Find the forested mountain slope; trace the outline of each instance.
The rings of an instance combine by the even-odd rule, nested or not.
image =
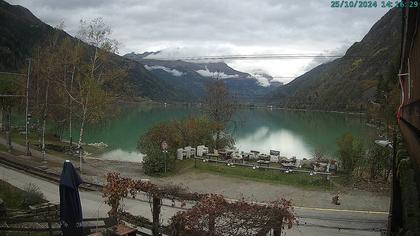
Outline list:
[[[0,71],[24,71],[26,67],[26,58],[30,58],[35,45],[41,45],[49,39],[47,38],[57,33],[62,37],[69,37],[74,40],[78,40],[61,30],[54,28],[38,19],[27,9],[18,5],[12,5],[2,0],[0,0]],[[113,64],[127,70],[127,79],[133,87],[134,95],[151,99],[164,101],[168,100],[183,101],[190,99],[191,95],[188,91],[183,91],[177,90],[145,69],[141,63],[113,54],[112,57]]]
[[[327,63],[318,66],[285,85],[279,88],[273,93],[268,96],[268,102],[273,104],[291,108],[331,110],[352,111],[357,111],[364,110],[369,102],[373,100],[377,91],[377,85],[383,81],[396,76],[399,66],[399,61],[401,30],[401,9],[395,8],[386,13],[378,22],[377,21],[361,41],[353,44],[347,51],[343,57]]]

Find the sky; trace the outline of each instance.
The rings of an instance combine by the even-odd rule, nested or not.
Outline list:
[[[283,0],[6,0],[10,3],[21,5],[27,8],[43,21],[55,27],[64,21],[64,30],[73,35],[78,31],[80,19],[89,20],[100,16],[112,29],[111,37],[120,42],[119,54],[123,55],[130,52],[161,51],[160,57],[184,57],[255,54],[291,54],[342,55],[355,41],[360,41],[378,19],[390,9],[384,8],[331,8],[331,1],[323,0],[288,1]],[[286,83],[326,60],[306,58],[308,59],[272,59],[232,60],[226,61],[230,66],[240,71],[251,73],[267,73],[278,80]]]

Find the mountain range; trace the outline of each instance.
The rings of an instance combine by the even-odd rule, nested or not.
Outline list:
[[[237,99],[243,102],[255,102],[260,101],[267,94],[273,91],[282,84],[277,83],[268,75],[255,75],[261,77],[265,76],[267,83],[263,84],[253,75],[235,70],[223,62],[205,62],[199,63],[180,60],[159,60],[147,58],[151,55],[159,56],[159,52],[146,52],[141,54],[131,53],[124,55],[124,57],[137,61],[144,65],[148,70],[161,79],[175,88],[181,90],[189,91],[193,100],[202,100],[206,93],[206,87],[208,83],[214,80],[219,79],[223,81]]]
[[[233,95],[245,103],[262,103],[285,107],[305,109],[339,110],[356,111],[365,109],[368,103],[374,100],[377,93],[377,84],[395,75],[398,67],[400,46],[401,28],[401,10],[391,8],[370,30],[360,42],[356,42],[348,49],[343,57],[320,65],[307,72],[285,85],[276,82],[271,76],[261,72],[251,74],[238,71],[232,68],[223,62],[204,62],[198,63],[180,60],[167,60],[157,59],[160,52],[130,53],[123,56],[112,55],[113,64],[126,68],[128,73],[127,78],[134,87],[135,95],[141,97],[159,101],[177,101],[200,102],[204,97],[207,84],[213,80],[220,79],[229,87]],[[64,37],[75,38],[65,32],[45,24],[31,13],[28,9],[18,5],[11,5],[5,1],[0,0],[0,71],[18,71],[25,68],[25,59],[31,56],[33,46],[46,40],[48,36],[57,31]]]

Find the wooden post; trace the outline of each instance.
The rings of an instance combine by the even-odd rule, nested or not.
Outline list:
[[[215,234],[215,222],[216,224],[215,220],[216,220],[214,215],[210,214],[209,217],[209,224],[208,226],[209,230],[209,234],[207,235],[211,236],[214,236]]]
[[[180,231],[181,227],[179,222],[176,222],[173,226],[171,234],[171,236],[181,236],[180,233]]]
[[[49,234],[50,236],[54,236],[53,235],[52,225],[50,220],[48,220],[48,224]]]
[[[152,220],[153,218],[152,227],[152,235],[155,236],[159,236],[161,235],[159,231],[160,221],[159,216],[160,218],[161,202],[161,198],[154,196],[153,195],[152,206]]]
[[[282,226],[283,222],[283,218],[281,216],[280,219],[277,220],[277,223],[275,228],[273,228],[273,236],[281,236]]]

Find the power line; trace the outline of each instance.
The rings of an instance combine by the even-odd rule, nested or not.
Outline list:
[[[283,78],[288,79],[292,78],[293,79],[299,76],[270,76],[273,78]]]
[[[0,94],[0,97],[26,97],[26,95],[12,95],[4,94]]]
[[[340,58],[345,55],[325,54],[269,54],[244,54],[242,55],[229,55],[207,56],[201,56],[179,57],[156,57],[144,58],[144,59],[167,60],[181,60],[192,61],[197,60],[195,61],[206,60],[221,60],[226,59],[237,60],[260,59],[316,59],[314,58],[329,59]],[[349,56],[352,57],[369,57],[362,55],[360,56]]]
[[[24,76],[28,76],[25,74],[10,72],[0,72],[0,74],[7,74],[11,75]]]

